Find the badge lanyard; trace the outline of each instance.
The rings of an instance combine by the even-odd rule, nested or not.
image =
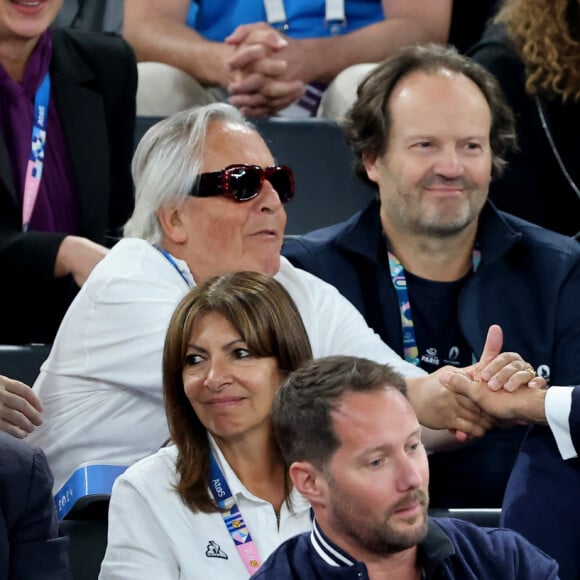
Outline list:
[[[280,115],[290,117],[307,117],[316,116],[323,95],[328,83],[318,82],[311,82],[305,85],[304,93],[300,99],[283,110]],[[339,35],[346,23],[344,0],[326,0],[324,24],[329,28],[332,36]],[[290,28],[283,0],[263,0],[264,7],[268,23],[285,34]]]
[[[163,248],[159,246],[155,246],[156,248],[166,259],[178,273],[185,282],[189,289],[190,288],[194,287],[189,279],[185,276],[183,272],[179,267],[172,255]]]
[[[411,310],[407,287],[407,283],[404,268],[398,259],[389,251],[388,253],[390,272],[393,285],[397,294],[400,309],[403,339],[404,360],[419,367],[420,362]],[[476,272],[481,260],[481,254],[480,250],[474,249],[472,255],[472,263],[473,271]]]
[[[330,27],[332,35],[338,35],[341,29],[346,23],[344,4],[344,0],[326,0],[325,5],[325,24]],[[282,32],[286,32],[290,27],[287,20],[287,16],[285,10],[283,0],[263,0],[265,10],[268,23],[279,28]]]
[[[213,453],[210,453],[210,489],[217,505],[222,511],[222,516],[229,533],[240,556],[250,576],[256,572],[260,567],[262,562],[259,556],[254,542],[239,510],[223,474],[217,462]]]
[[[30,221],[36,202],[40,185],[45,157],[45,150],[47,130],[48,110],[50,99],[50,89],[51,85],[49,72],[47,72],[35,95],[34,106],[34,119],[31,140],[31,150],[26,170],[23,197],[22,229],[24,232],[28,231]]]

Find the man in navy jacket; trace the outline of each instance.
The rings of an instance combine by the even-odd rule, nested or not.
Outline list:
[[[522,446],[506,489],[502,513],[502,524],[519,532],[558,561],[562,580],[577,580],[580,576],[580,461],[577,456],[580,445],[580,387],[552,387],[547,391],[537,390],[519,390],[513,393],[502,391],[494,393],[485,384],[472,381],[458,373],[449,376],[445,382],[453,390],[469,397],[488,413],[505,420],[529,422],[533,424]],[[549,419],[550,428],[545,426]]]
[[[10,580],[67,580],[71,578],[68,559],[68,539],[59,538],[54,504],[52,494],[52,478],[43,451],[34,449],[27,444],[6,433],[0,432],[0,578]]]
[[[376,186],[379,198],[346,222],[287,242],[283,253],[295,264],[333,284],[360,310],[369,325],[397,352],[430,372],[444,365],[463,366],[480,355],[488,326],[497,322],[504,330],[504,350],[518,352],[543,378],[556,385],[580,384],[580,307],[580,247],[576,242],[498,211],[487,200],[490,179],[502,169],[504,155],[515,143],[513,116],[492,75],[470,60],[442,47],[409,47],[377,67],[359,87],[358,99],[344,123],[357,161],[357,174]],[[499,507],[526,428],[518,425],[509,429],[493,429],[481,440],[462,449],[430,455],[432,504],[436,507]]]
[[[356,357],[336,356],[311,361],[288,377],[276,395],[272,415],[275,434],[294,486],[311,504],[314,514],[313,531],[288,540],[273,553],[253,578],[292,579],[439,579],[556,579],[559,568],[555,562],[516,533],[505,529],[480,528],[471,523],[445,518],[428,518],[428,461],[421,440],[421,427],[407,398],[404,379],[389,367]]]
[[[537,426],[532,427],[524,442],[506,489],[502,514],[502,524],[518,531],[557,560],[560,566],[562,580],[575,580],[580,577],[580,462],[577,452],[580,448],[580,387],[575,387],[571,393],[572,401],[569,419],[569,428],[574,450],[561,453],[551,431],[545,427]]]

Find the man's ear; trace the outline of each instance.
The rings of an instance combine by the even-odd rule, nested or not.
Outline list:
[[[362,153],[362,161],[366,171],[368,177],[370,181],[377,183],[378,181],[378,176],[376,164],[377,164],[377,155],[366,152]]]
[[[164,234],[168,239],[177,244],[184,244],[187,240],[187,234],[182,217],[182,207],[178,205],[171,205],[173,206],[159,208],[156,212],[157,217],[159,221]]]
[[[289,474],[294,486],[313,506],[326,504],[326,494],[328,487],[326,478],[321,470],[317,469],[311,463],[304,461],[292,463],[289,469]]]

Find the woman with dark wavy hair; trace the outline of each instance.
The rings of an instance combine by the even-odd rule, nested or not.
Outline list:
[[[499,208],[545,227],[567,235],[576,235],[580,229],[580,106],[580,3],[576,0],[505,0],[492,25],[469,54],[496,75],[516,115],[519,151],[508,157],[509,165],[504,174],[491,185],[490,197]]]
[[[249,577],[282,541],[310,527],[309,505],[290,487],[286,468],[274,438],[270,415],[273,398],[283,379],[312,356],[307,334],[295,304],[285,289],[271,277],[255,273],[243,272],[216,277],[193,289],[179,304],[170,322],[165,344],[163,363],[164,400],[172,445],[133,465],[115,482],[109,516],[109,540],[100,578],[142,578],[237,579]]]

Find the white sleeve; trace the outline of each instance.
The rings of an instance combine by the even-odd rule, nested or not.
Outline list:
[[[169,539],[154,516],[149,502],[132,483],[123,475],[116,480],[114,485],[109,509],[108,538],[105,556],[101,566],[99,580],[141,580],[145,578],[155,578],[155,580],[174,580],[180,577],[180,569]]]
[[[150,276],[139,275],[115,276],[102,280],[89,278],[70,308],[60,328],[49,357],[42,369],[52,375],[86,378],[101,384],[116,388],[135,390],[158,399],[162,399],[162,355],[165,336],[171,315],[179,301],[187,291],[187,286],[181,281],[154,271]]]
[[[187,291],[185,285],[174,285],[162,280],[152,280],[145,282],[138,280],[123,279],[112,281],[95,299],[95,308],[86,337],[87,352],[94,355],[87,357],[87,375],[107,383],[119,382],[124,387],[146,392],[150,395],[161,397],[162,373],[162,355],[166,332],[172,315],[179,301]]]
[[[285,267],[278,278],[292,296],[299,309],[310,339],[314,357],[337,355],[347,355],[363,357],[382,363],[387,363],[404,376],[422,376],[426,374],[422,369],[405,361],[387,345],[380,338],[368,325],[360,313],[335,287],[304,271],[296,268],[290,273]]]
[[[559,452],[564,460],[575,458],[579,455],[574,446],[571,438],[569,421],[572,403],[572,394],[574,387],[565,387],[553,386],[547,390],[545,401],[545,409],[547,422],[552,432],[558,447]]]

